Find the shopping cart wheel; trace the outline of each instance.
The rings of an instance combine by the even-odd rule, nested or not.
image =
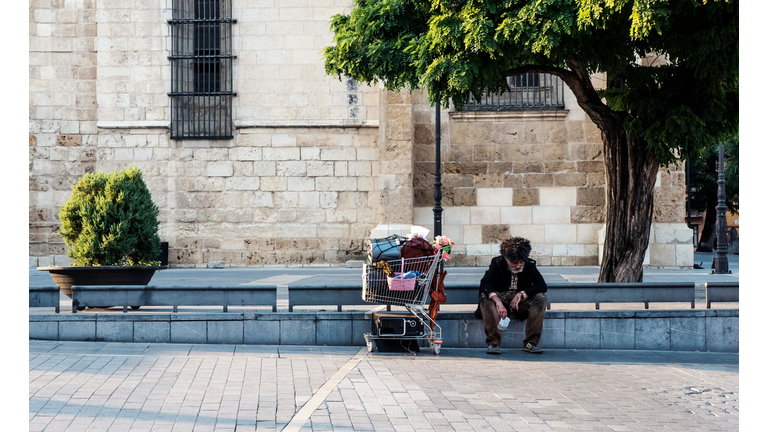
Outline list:
[[[367,340],[366,342],[368,350],[368,352],[372,352],[375,350],[376,346],[375,341],[373,340]]]
[[[433,343],[431,347],[432,351],[435,355],[439,355],[441,347],[441,344]]]

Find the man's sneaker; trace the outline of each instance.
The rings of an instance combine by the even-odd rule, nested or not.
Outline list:
[[[523,351],[530,353],[539,354],[543,353],[543,350],[535,345],[531,343],[527,343],[523,349]],[[490,351],[490,346],[489,349]]]
[[[500,354],[500,349],[498,345],[489,345],[487,350],[487,354],[491,354],[498,355]]]

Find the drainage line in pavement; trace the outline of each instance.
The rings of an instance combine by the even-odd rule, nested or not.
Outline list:
[[[340,383],[358,364],[368,353],[367,347],[364,347],[351,359],[324,384],[305,404],[294,416],[282,432],[299,432],[314,412],[325,400],[328,396]]]

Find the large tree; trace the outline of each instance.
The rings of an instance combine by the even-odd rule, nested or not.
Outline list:
[[[324,50],[326,74],[347,76],[364,83],[380,82],[389,90],[422,88],[428,91],[430,102],[461,109],[472,95],[507,90],[506,76],[530,72],[548,73],[560,77],[575,95],[577,102],[602,132],[607,188],[606,240],[599,280],[603,282],[642,281],[642,263],[648,243],[653,212],[653,191],[658,169],[723,139],[738,128],[738,0],[356,0],[351,15],[334,15],[331,24],[335,43]],[[592,73],[607,72],[607,89],[596,90],[591,81]],[[650,54],[655,60],[642,62]]]

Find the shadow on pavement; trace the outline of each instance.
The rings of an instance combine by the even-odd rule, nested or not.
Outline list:
[[[738,369],[739,361],[739,353],[685,352],[616,350],[552,349],[545,349],[543,354],[532,354],[524,352],[518,348],[507,348],[501,347],[501,355],[488,355],[485,349],[477,348],[442,348],[440,355],[436,356],[424,349],[417,356],[407,353],[371,353],[375,357],[403,357],[417,359],[465,360],[470,361],[474,360],[534,362],[562,362],[612,364],[648,364],[683,364],[697,369],[716,370],[726,366],[729,370]]]

